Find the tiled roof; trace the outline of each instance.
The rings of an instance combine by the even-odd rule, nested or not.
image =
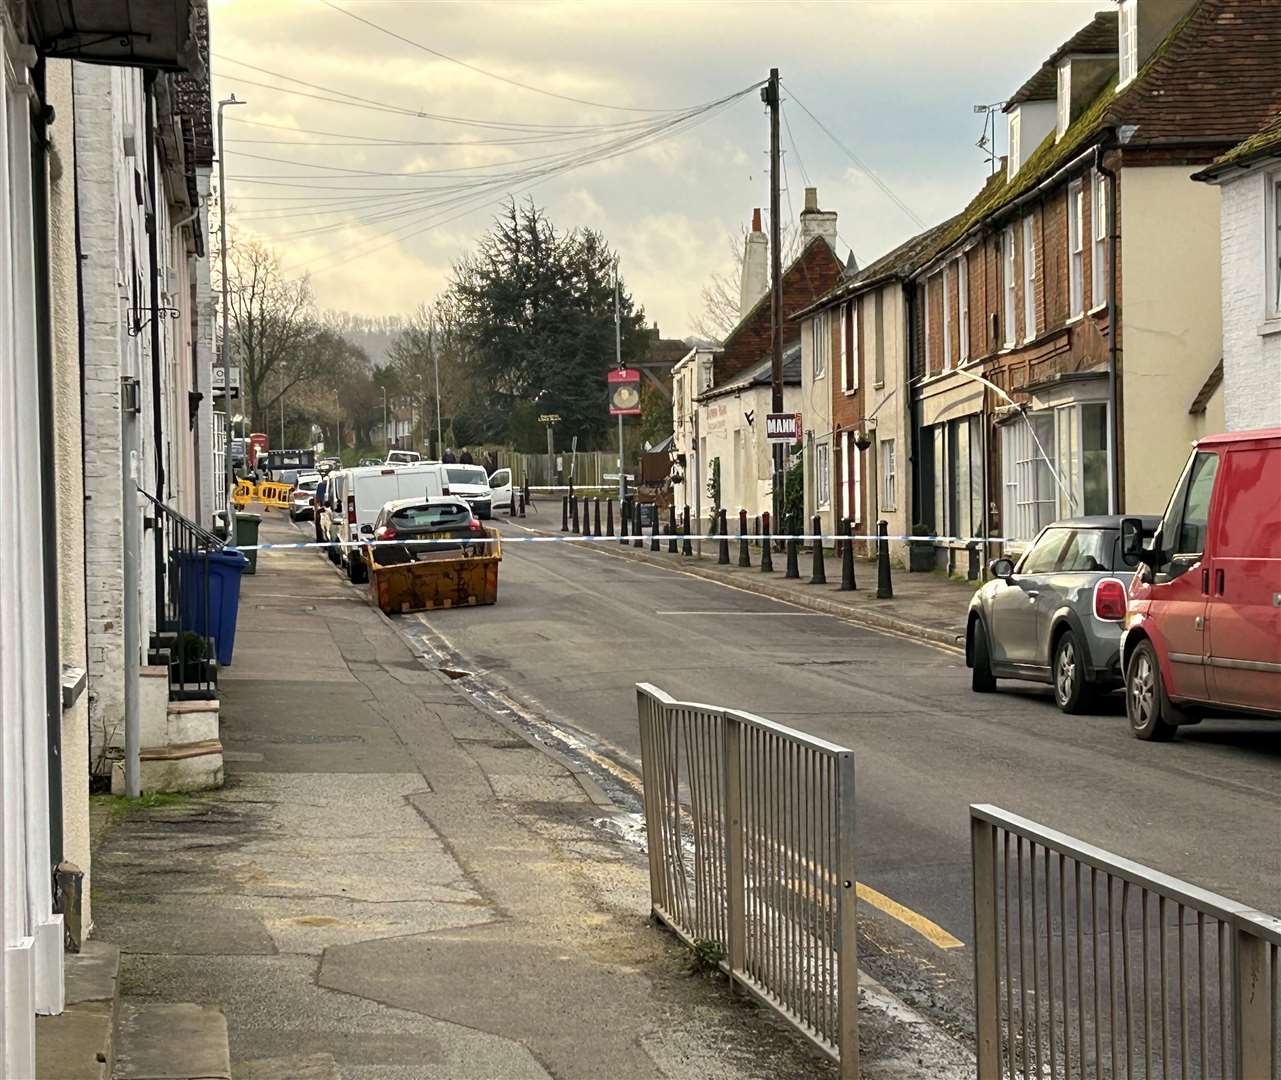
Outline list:
[[[1059,47],[1046,61],[1044,66],[1052,67],[1066,56],[1079,55],[1117,54],[1119,48],[1118,33],[1118,13],[1114,10],[1105,10],[1094,13],[1092,20]]]
[[[1263,128],[1222,155],[1208,168],[1194,175],[1193,179],[1213,179],[1232,169],[1246,166],[1262,158],[1276,156],[1281,158],[1281,111],[1263,127]]]
[[[1043,65],[1008,99],[1002,111],[1007,113],[1014,107],[1027,101],[1054,100],[1057,95],[1057,75],[1055,69],[1048,65]]]
[[[1118,95],[1106,119],[1111,126],[1131,125],[1136,128],[1131,144],[1193,143],[1232,146],[1256,132],[1281,109],[1281,0],[1203,0],[1172,32],[1135,81]]]
[[[770,385],[772,381],[772,359],[767,359],[729,383],[711,388],[699,396],[699,400],[707,400],[737,392],[750,387]],[[799,341],[784,348],[782,360],[782,377],[784,386],[801,386],[801,346]]]

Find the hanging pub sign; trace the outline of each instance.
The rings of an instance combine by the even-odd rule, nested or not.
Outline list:
[[[609,414],[613,416],[640,415],[640,371],[623,368],[610,370],[607,377],[609,393]]]
[[[802,434],[802,422],[800,413],[769,413],[766,417],[766,434],[768,442],[778,442],[790,444],[800,441]]]

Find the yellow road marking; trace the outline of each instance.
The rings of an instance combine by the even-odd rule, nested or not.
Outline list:
[[[879,910],[909,927],[941,949],[952,949],[964,947],[964,943],[927,918],[893,900],[862,882],[858,882],[856,888],[858,897]]]

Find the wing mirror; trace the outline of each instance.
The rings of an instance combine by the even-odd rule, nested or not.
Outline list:
[[[1008,583],[1012,579],[1014,571],[1014,565],[1011,559],[1002,557],[994,560],[989,564],[988,570],[992,578],[1004,580]]]
[[[1127,567],[1137,567],[1140,563],[1155,564],[1155,551],[1145,549],[1143,544],[1144,538],[1144,530],[1141,520],[1136,518],[1123,518],[1120,524],[1120,543],[1122,560]]]
[[[361,524],[359,532],[360,530],[361,535],[366,535],[370,536],[374,535],[374,529],[372,524]]]

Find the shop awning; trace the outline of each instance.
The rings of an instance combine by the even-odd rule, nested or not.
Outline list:
[[[125,66],[140,66],[172,70],[192,70],[200,64],[191,21],[190,0],[29,0],[30,19],[37,39],[32,43],[46,56]]]

